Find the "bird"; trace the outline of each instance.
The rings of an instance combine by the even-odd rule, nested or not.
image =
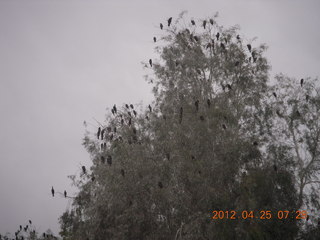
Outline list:
[[[162,31],[163,27],[163,24],[161,22],[160,24],[160,28]]]
[[[115,134],[117,132],[117,128],[115,126],[113,130],[114,132]]]
[[[97,138],[99,139],[101,131],[101,128],[99,126],[97,134]]]
[[[104,164],[105,162],[105,157],[103,156],[100,157],[102,163]]]
[[[273,95],[276,99],[277,98],[277,94],[274,92],[273,91]]]
[[[310,220],[309,219],[309,215],[307,215],[306,221]]]
[[[107,162],[111,167],[112,163],[112,158],[109,154],[107,158]]]
[[[130,106],[133,110],[134,108],[133,104],[130,104]]]
[[[67,193],[65,189],[64,194],[65,199],[67,197]]]
[[[169,161],[170,159],[170,153],[166,153],[166,157]]]
[[[306,100],[308,103],[310,96],[309,95],[306,95]]]
[[[195,160],[195,156],[193,155],[191,155],[191,159],[194,160]]]
[[[170,17],[167,21],[168,23],[168,27],[170,27],[172,21],[172,17]]]
[[[137,135],[136,134],[136,130],[133,126],[133,134]]]
[[[131,118],[132,114],[131,116],[131,112],[128,111],[128,114]]]
[[[238,61],[237,61],[235,62],[235,66],[237,66],[241,63]]]
[[[103,150],[104,146],[102,142],[100,146],[101,150]]]
[[[237,40],[240,40],[240,36],[238,35],[236,36]]]
[[[20,232],[22,229],[22,225],[20,225]]]
[[[148,107],[150,112],[152,112],[152,108],[150,104],[149,105]]]
[[[163,185],[161,181],[158,182],[158,186],[161,190],[163,187]]]
[[[153,37],[153,41],[156,42],[156,37]]]
[[[196,110],[198,113],[199,107],[199,100],[196,100],[194,104],[195,104]]]
[[[84,174],[86,174],[86,170],[85,166],[82,166],[83,175]]]
[[[181,125],[183,114],[183,107],[181,107],[180,110],[179,122]]]
[[[30,220],[29,219],[29,224],[32,225],[32,221]]]
[[[218,32],[216,35],[217,40],[219,40],[220,33]]]
[[[296,114],[299,118],[301,115],[298,109],[296,112]]]
[[[231,90],[232,90],[232,88],[230,84],[227,84],[228,89]]]
[[[256,142],[255,140],[253,143],[254,146],[257,146],[258,144],[257,140]]]
[[[152,68],[152,59],[149,59],[149,63]]]
[[[276,173],[278,169],[276,164],[274,164],[273,167],[273,168]]]
[[[113,115],[115,114],[114,109],[112,107],[111,111]]]
[[[137,112],[134,110],[133,109],[133,113],[135,117],[137,116]]]
[[[114,136],[112,133],[110,136],[110,141],[112,141]]]
[[[207,99],[207,104],[209,109],[211,104],[211,103],[210,99]]]
[[[226,129],[226,125],[224,124],[222,124],[223,129],[227,130]]]
[[[121,123],[123,126],[124,122],[124,119],[121,119]]]
[[[121,169],[121,174],[124,178],[125,175],[125,173],[124,169]]]
[[[212,26],[214,23],[213,19],[210,19],[209,21]]]
[[[199,37],[195,36],[194,37],[195,41],[198,42],[199,42]]]
[[[195,25],[195,21],[193,20],[191,20],[191,24],[194,25]]]
[[[115,104],[114,103],[113,109],[115,113],[117,113],[117,109]]]
[[[225,46],[222,42],[220,45],[223,50],[226,50]]]
[[[204,121],[204,116],[201,115],[200,118],[201,121]]]
[[[103,144],[103,149],[106,150],[106,143]]]
[[[211,46],[211,43],[209,43],[206,45],[206,49],[211,48],[212,44]]]
[[[54,197],[54,193],[55,193],[53,186],[52,185],[51,194],[52,192],[52,197]]]
[[[127,104],[125,104],[126,108],[129,109],[129,105]]]
[[[301,79],[300,82],[301,88],[303,86],[304,80],[305,79]]]
[[[199,75],[201,74],[201,70],[199,69],[196,70]]]
[[[251,44],[247,44],[247,49],[248,47],[249,52],[251,52],[251,47],[252,49]]]
[[[207,21],[205,19],[203,22],[203,27],[205,30],[206,26]]]
[[[92,182],[95,181],[95,176],[93,174],[91,178]]]

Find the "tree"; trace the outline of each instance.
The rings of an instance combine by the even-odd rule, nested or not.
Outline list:
[[[283,104],[280,88],[287,96],[289,105],[295,110],[299,104],[293,100],[296,96],[288,85],[268,86],[270,65],[264,55],[267,46],[244,41],[240,36],[238,26],[225,29],[216,23],[217,15],[212,18],[186,24],[182,13],[177,20],[170,20],[170,26],[160,28],[166,33],[160,40],[166,44],[156,47],[160,59],[154,59],[145,66],[154,73],[146,78],[153,86],[155,101],[144,111],[137,113],[133,106],[126,105],[113,111],[102,130],[105,134],[103,139],[91,138],[86,134],[83,144],[92,157],[92,167],[78,179],[73,176],[73,182],[80,190],[73,203],[73,211],[64,213],[60,219],[62,236],[66,239],[209,239],[293,239],[298,236],[301,225],[296,218],[278,219],[276,214],[283,210],[290,210],[290,214],[305,204],[306,185],[315,183],[318,169],[314,145],[318,142],[317,133],[305,133],[304,146],[290,148],[278,127],[283,126],[287,127],[286,133],[297,139],[298,124],[288,121],[291,109],[278,110]],[[240,216],[243,211],[254,211],[255,216],[270,210],[275,216],[270,219],[213,219],[213,210],[234,211]],[[294,157],[294,151],[310,148],[309,161],[301,165],[302,157]],[[306,84],[306,90],[314,103],[318,101],[315,94],[311,94]],[[316,120],[313,113],[309,113],[313,122],[308,128],[314,129]],[[306,106],[299,109],[301,115],[305,113]],[[277,95],[276,100],[271,100],[274,91]],[[281,125],[277,123],[282,119],[286,120]],[[316,103],[310,111],[316,111]],[[314,200],[315,189],[310,196]]]

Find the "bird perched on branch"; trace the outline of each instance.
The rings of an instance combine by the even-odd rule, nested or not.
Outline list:
[[[97,134],[97,138],[99,139],[101,131],[101,128],[99,126]]]
[[[167,21],[168,23],[168,27],[170,27],[172,21],[172,17],[170,17]]]
[[[153,41],[156,42],[156,37],[153,37]]]
[[[64,194],[65,199],[67,197],[67,193],[65,189]]]
[[[303,86],[304,80],[305,79],[301,79],[300,82],[301,88]]]
[[[212,26],[214,23],[213,19],[210,19],[209,21]]]
[[[149,105],[148,107],[150,112],[152,112],[152,108],[150,104]]]
[[[149,63],[152,68],[152,59],[149,59]]]
[[[247,44],[247,47],[249,51],[250,53],[252,48],[251,45],[252,44]]]
[[[86,174],[86,170],[85,166],[82,166],[83,175],[84,174]]]
[[[205,19],[203,22],[203,27],[205,30],[206,26],[207,21]]]
[[[195,25],[195,21],[193,20],[191,20],[191,24],[194,25]]]
[[[163,24],[161,22],[160,24],[160,28],[162,31],[163,27]]]
[[[55,192],[53,187],[52,185],[51,194],[52,192],[52,197],[54,197]]]

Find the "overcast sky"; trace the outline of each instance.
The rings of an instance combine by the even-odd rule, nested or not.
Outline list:
[[[110,1],[76,0],[0,0],[0,204],[0,233],[15,231],[20,224],[27,224],[28,218],[32,220],[38,231],[44,231],[49,228],[58,233],[58,217],[68,208],[68,201],[58,197],[52,198],[50,193],[51,185],[58,191],[66,190],[71,193],[73,189],[67,175],[79,173],[81,165],[91,166],[89,155],[81,145],[85,130],[83,121],[96,125],[94,119],[103,122],[107,107],[117,104],[142,102],[147,105],[152,99],[151,88],[142,76],[148,72],[142,68],[141,62],[155,56],[154,49],[153,36],[160,36],[159,23],[170,17],[176,18],[181,11],[188,10],[188,17],[201,18],[213,16],[215,12],[219,12],[218,22],[226,27],[239,24],[243,35],[248,39],[258,37],[254,44],[266,43],[269,47],[267,56],[272,66],[272,75],[282,72],[297,79],[320,76],[320,0],[210,0],[205,1],[173,0]]]

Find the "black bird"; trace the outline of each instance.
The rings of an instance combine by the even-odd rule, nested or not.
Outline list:
[[[168,23],[168,27],[170,27],[172,21],[172,17],[170,17],[167,21]]]
[[[209,20],[211,25],[215,24],[214,23],[213,19],[211,19]]]
[[[163,24],[161,22],[160,24],[160,28],[162,31],[163,27]]]
[[[201,74],[201,70],[199,69],[196,70],[199,75]]]
[[[309,95],[306,95],[306,100],[308,103],[310,96]]]
[[[100,146],[101,150],[103,150],[104,146],[102,142]]]
[[[115,114],[114,109],[112,107],[111,111],[113,115]]]
[[[209,98],[208,100],[207,98],[207,104],[210,109],[210,107],[211,103]]]
[[[95,181],[95,176],[93,174],[91,178],[92,182]]]
[[[109,154],[107,158],[107,162],[111,167],[112,163],[112,158]]]
[[[226,129],[226,125],[224,124],[222,124],[223,129],[227,130]]]
[[[114,103],[113,109],[115,113],[117,113],[117,109],[115,104]]]
[[[201,121],[204,121],[204,116],[201,115],[200,118]]]
[[[299,111],[297,109],[296,114],[299,118],[301,115]]]
[[[103,156],[100,157],[102,163],[104,164],[105,162],[105,157]]]
[[[52,185],[51,194],[52,192],[52,197],[54,197],[54,193],[55,193],[53,186]]]
[[[273,168],[276,173],[278,169],[276,164],[274,164],[273,167]]]
[[[97,138],[99,139],[101,131],[101,128],[99,126],[97,134]]]
[[[304,80],[305,79],[301,79],[300,82],[301,88],[303,86]]]
[[[137,116],[137,112],[134,110],[133,109],[133,113],[135,117]]]
[[[131,126],[131,118],[129,118],[128,125]]]
[[[274,92],[273,91],[273,95],[276,99],[277,98],[277,94]]]
[[[223,50],[226,50],[225,46],[222,42],[220,45]]]
[[[191,20],[192,25],[195,25],[195,21],[193,20]]]
[[[124,178],[125,175],[125,173],[124,169],[121,169],[121,174]]]
[[[166,153],[166,157],[169,161],[170,159],[170,153]]]
[[[306,221],[310,220],[309,219],[309,215],[307,215]]]
[[[112,133],[110,136],[110,141],[112,141],[114,136]]]
[[[257,146],[258,144],[257,140],[256,142],[255,140],[253,143],[254,146]]]
[[[216,35],[217,40],[219,40],[220,33],[218,32]]]
[[[106,143],[103,144],[103,149],[106,150]]]
[[[30,220],[29,219],[29,224],[32,225],[32,221]]]
[[[149,122],[149,118],[148,115],[146,115],[146,118]]]
[[[104,136],[105,129],[104,128],[101,132],[101,140],[103,140]]]
[[[127,104],[125,104],[126,108],[129,109],[129,105]]]
[[[130,111],[129,113],[128,111],[128,115],[131,117],[132,116]]]
[[[191,155],[191,159],[194,160],[195,160],[195,156],[193,155]]]
[[[236,61],[235,64],[235,66],[239,66],[240,62],[238,61]]]
[[[156,42],[156,37],[153,37],[153,41]]]
[[[179,122],[181,125],[183,113],[183,107],[180,108],[180,113]]]
[[[199,42],[199,37],[195,36],[194,37],[195,41],[198,42]]]
[[[152,108],[150,104],[149,105],[148,107],[150,112],[152,112]]]
[[[117,128],[115,126],[113,130],[114,132],[115,134],[117,132]]]
[[[196,110],[198,113],[199,107],[199,100],[196,100],[194,104],[195,104]]]
[[[152,59],[149,59],[149,63],[152,68]]]
[[[130,106],[133,110],[134,108],[133,104],[130,104]]]
[[[86,170],[85,166],[82,166],[83,175],[84,174],[86,174]]]
[[[240,40],[240,36],[238,35],[236,36],[237,40]]]
[[[47,234],[43,233],[43,237],[46,237],[46,235]]]
[[[248,47],[249,52],[251,52],[251,47],[252,49],[251,44],[247,44],[247,49]]]
[[[20,232],[22,229],[22,225],[20,225]]]
[[[232,88],[230,84],[227,84],[228,89],[231,90],[232,90]]]
[[[121,123],[123,126],[124,122],[124,119],[121,119]]]
[[[136,134],[136,130],[133,126],[133,134],[137,135]]]
[[[280,117],[281,117],[281,114],[279,110],[276,110],[276,114]]]
[[[65,189],[64,194],[65,199],[67,197],[67,193]]]
[[[206,49],[211,48],[212,44],[211,46],[211,43],[209,43],[206,45]]]
[[[163,185],[161,181],[158,182],[158,186],[161,190],[163,187]]]
[[[207,21],[205,20],[204,19],[203,24],[204,30],[206,27]]]

